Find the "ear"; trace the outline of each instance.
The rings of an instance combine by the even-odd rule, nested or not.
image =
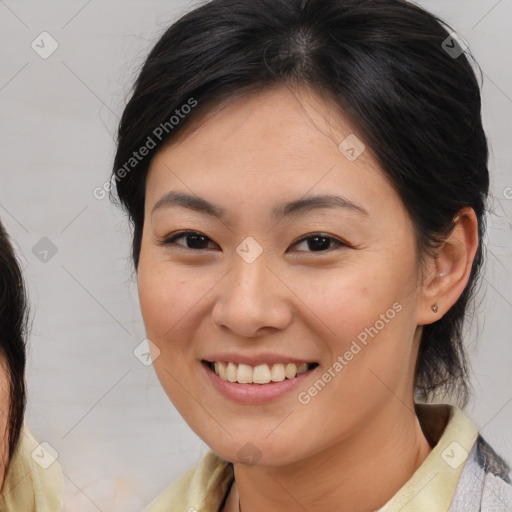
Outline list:
[[[446,238],[434,257],[429,261],[427,274],[422,284],[421,297],[418,312],[418,325],[430,324],[441,318],[456,302],[464,290],[468,282],[479,241],[478,236],[478,222],[474,210],[468,206],[459,211],[454,220],[455,225],[451,234]]]

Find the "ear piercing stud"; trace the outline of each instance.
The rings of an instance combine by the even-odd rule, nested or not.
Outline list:
[[[438,305],[437,303],[433,305],[432,308],[433,312],[436,313],[438,312]]]

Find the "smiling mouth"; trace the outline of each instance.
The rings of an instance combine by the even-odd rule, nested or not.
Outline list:
[[[298,365],[294,363],[262,364],[255,366],[230,362],[214,362],[202,360],[202,363],[206,365],[209,369],[217,374],[223,381],[244,384],[266,384],[284,381],[286,379],[293,379],[317,367],[319,363],[303,363]]]

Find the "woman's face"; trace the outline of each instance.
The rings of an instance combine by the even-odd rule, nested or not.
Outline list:
[[[400,199],[367,149],[360,154],[350,124],[314,93],[303,89],[299,97],[283,87],[239,98],[207,119],[199,128],[160,150],[151,163],[146,185],[145,216],[138,274],[139,297],[148,338],[153,342],[154,366],[164,389],[187,423],[214,451],[226,460],[280,466],[303,459],[345,441],[368,426],[373,418],[412,403],[413,373],[420,331],[421,301],[413,227]],[[214,204],[220,211],[174,200],[171,192],[184,194]],[[223,362],[228,374],[219,376],[205,362]],[[315,363],[295,378],[290,364]],[[336,201],[312,202],[317,196],[338,196]],[[235,378],[269,383],[231,383]],[[184,231],[198,232],[191,235],[175,236]],[[283,208],[284,204],[297,202],[295,206]]]

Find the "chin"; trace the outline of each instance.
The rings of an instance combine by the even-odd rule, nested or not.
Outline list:
[[[277,447],[274,441],[270,441],[263,436],[260,438],[256,437],[251,440],[244,436],[230,438],[228,435],[225,440],[216,439],[211,442],[205,441],[215,454],[222,459],[231,463],[248,466],[261,466],[272,467],[283,466],[294,463],[301,458],[301,453],[297,451],[297,443],[290,443]]]

